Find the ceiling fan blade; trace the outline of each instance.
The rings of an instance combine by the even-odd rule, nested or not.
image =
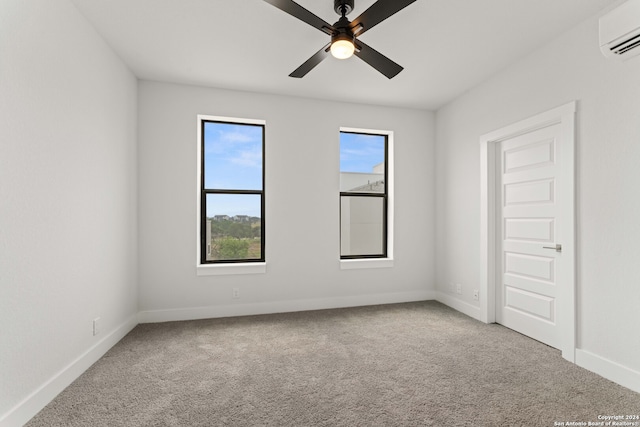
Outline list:
[[[327,57],[329,53],[331,43],[328,43],[300,66],[289,75],[290,77],[301,78],[303,77]]]
[[[291,0],[263,0],[266,2],[293,16],[314,27],[330,35],[331,35],[336,31],[333,26],[298,4]]]
[[[354,54],[390,79],[394,77],[404,69],[404,68],[359,40],[356,40],[356,44],[357,48]]]
[[[381,22],[408,6],[417,0],[379,0],[351,22],[350,27],[354,33],[355,33],[359,36]]]

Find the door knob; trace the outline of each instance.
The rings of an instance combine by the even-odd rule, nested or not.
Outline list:
[[[552,249],[556,251],[557,252],[562,252],[562,246],[561,244],[557,244],[554,246],[550,247],[546,246],[542,248],[547,249]]]

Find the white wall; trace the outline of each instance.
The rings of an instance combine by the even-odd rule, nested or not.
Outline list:
[[[478,288],[480,269],[479,225],[480,221],[479,183],[480,169],[479,137],[483,134],[573,100],[578,100],[577,133],[577,165],[578,281],[577,294],[579,363],[593,367],[598,364],[611,368],[617,366],[628,374],[635,372],[635,387],[640,390],[640,319],[637,313],[640,306],[640,244],[640,199],[638,190],[640,176],[640,57],[624,63],[605,59],[598,49],[598,19],[594,17],[571,30],[553,42],[442,108],[437,114],[437,285],[444,299],[473,314],[478,302],[472,301],[472,290]],[[462,298],[452,294],[449,286],[456,283],[464,285]]]
[[[346,255],[379,254],[384,253],[384,220],[383,199],[377,197],[373,198],[369,197],[344,197],[340,205],[341,227],[340,237],[341,239],[341,254]]]
[[[20,425],[84,369],[135,322],[137,303],[136,278],[136,79],[67,0],[2,0],[0,11],[0,388],[0,425]],[[101,317],[101,333],[94,337],[92,333],[92,318]]]
[[[139,82],[139,263],[141,321],[150,321],[340,306],[427,298],[433,289],[435,222],[434,193],[434,115],[424,111],[353,105],[288,97],[147,82]],[[266,274],[223,276],[196,276],[197,121],[198,114],[266,120]],[[339,260],[339,132],[340,126],[395,131],[395,264],[392,268],[341,271]],[[232,300],[232,287],[240,287],[240,299]]]

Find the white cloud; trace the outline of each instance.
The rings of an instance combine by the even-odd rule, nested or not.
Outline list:
[[[236,156],[228,159],[233,164],[240,166],[249,167],[262,167],[262,153],[261,148],[257,147],[251,150],[246,150],[238,151]]]
[[[219,139],[224,142],[237,143],[246,143],[255,141],[255,136],[251,135],[246,132],[236,131],[220,131],[219,134]]]

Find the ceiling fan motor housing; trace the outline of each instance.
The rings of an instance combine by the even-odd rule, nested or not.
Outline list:
[[[343,15],[343,9],[344,11],[344,15],[348,15],[354,8],[354,1],[356,0],[334,0],[334,8],[335,12],[339,15]]]
[[[331,39],[332,40],[332,44],[340,40],[345,40],[350,42],[355,45],[354,40],[355,42],[355,38],[353,34],[346,29],[341,29],[338,33],[334,34]]]

